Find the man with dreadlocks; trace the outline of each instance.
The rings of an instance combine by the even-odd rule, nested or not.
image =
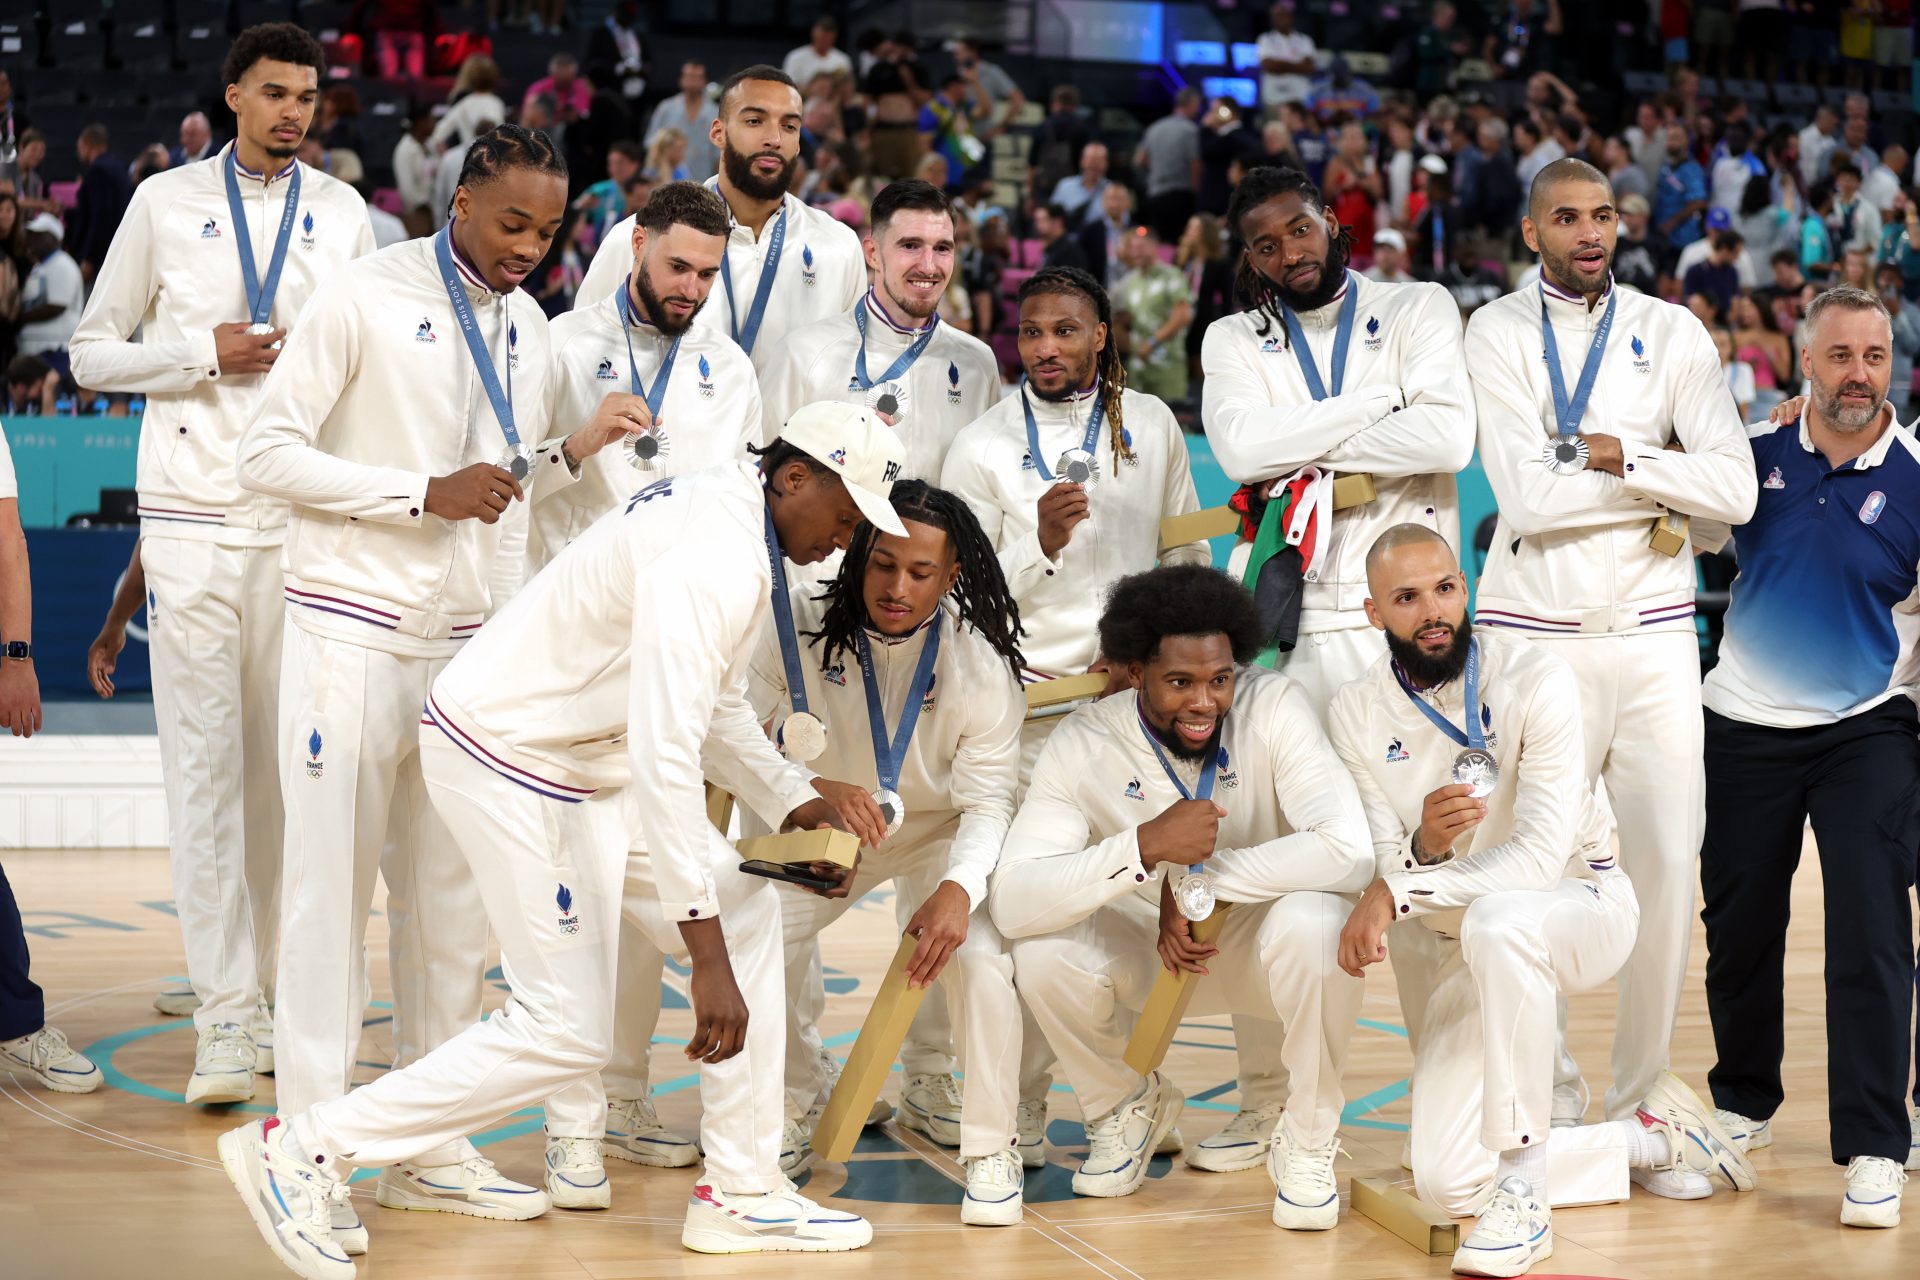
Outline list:
[[[1023,679],[1030,682],[1086,672],[1099,658],[1097,626],[1107,588],[1123,577],[1151,568],[1161,559],[1157,535],[1162,518],[1198,510],[1184,435],[1164,401],[1129,389],[1113,335],[1109,294],[1092,276],[1076,267],[1043,268],[1023,284],[1018,295],[1018,342],[1025,375],[1021,388],[962,430],[949,451],[942,484],[968,501],[997,550],[1012,594],[1025,620]],[[1033,720],[1022,734],[1022,783],[1058,717]],[[1211,563],[1208,545],[1200,541],[1168,550],[1167,563]]]
[[[1249,517],[1249,535],[1262,517],[1287,520],[1289,551],[1265,567],[1250,562],[1247,542],[1235,553],[1250,586],[1297,604],[1297,633],[1278,636],[1283,668],[1303,686],[1317,712],[1344,683],[1361,676],[1384,647],[1364,614],[1366,551],[1382,530],[1405,522],[1422,524],[1458,542],[1456,475],[1473,451],[1472,394],[1462,360],[1459,312],[1445,289],[1433,284],[1383,284],[1349,270],[1350,236],[1311,181],[1296,169],[1254,168],[1235,190],[1228,217],[1244,246],[1235,285],[1248,310],[1213,322],[1202,339],[1203,424],[1225,473],[1244,486],[1234,501]],[[1236,1018],[1241,1113],[1187,1155],[1194,1167],[1223,1172],[1256,1167],[1285,1101],[1286,1083],[1272,1029]],[[1344,474],[1370,476],[1372,499],[1337,507],[1335,478]],[[1421,998],[1402,1008],[1425,1008]]]
[[[1249,665],[1262,645],[1252,597],[1222,572],[1181,564],[1126,577],[1113,587],[1098,628],[1102,650],[1132,687],[1068,716],[1044,747],[991,888],[992,919],[1012,944],[1017,981],[1079,1098],[1090,1150],[1072,1185],[1079,1195],[1124,1197],[1141,1186],[1149,1158],[1179,1116],[1184,1095],[1157,1069],[1144,1077],[1123,1062],[1133,1012],[1143,1009],[1159,968],[1215,975],[1197,989],[1200,1004],[1283,1023],[1293,1094],[1266,1164],[1276,1187],[1272,1221],[1289,1230],[1324,1230],[1336,1225],[1340,1203],[1333,1171],[1342,1103],[1341,1069],[1363,993],[1361,981],[1338,971],[1335,946],[1353,894],[1369,881],[1373,859],[1361,800],[1301,688],[1288,677]],[[1186,913],[1210,914],[1173,893],[1176,880],[1196,880],[1230,910],[1216,947],[1192,939]]]
[[[969,1174],[960,1218],[972,1225],[1015,1225],[1022,1219],[1023,1152],[1016,1150],[1016,1088],[1022,1021],[1007,949],[981,906],[1013,811],[1024,700],[1020,690],[1020,619],[991,544],[963,500],[920,480],[897,483],[890,498],[907,531],[901,536],[863,525],[825,590],[802,586],[793,592],[791,627],[779,618],[763,637],[752,668],[752,702],[763,722],[805,710],[825,725],[826,747],[812,767],[893,797],[901,812],[878,855],[862,859],[848,897],[832,900],[783,888],[781,897],[789,988],[803,977],[815,938],[859,898],[893,880],[910,914],[905,930],[921,939],[908,968],[910,984],[924,988],[943,976],[967,1062],[959,1120],[961,1155]],[[813,1107],[823,1091],[817,1033],[789,1002],[787,1052],[789,1176],[806,1167]],[[1045,1078],[1034,1093],[1044,1114]],[[1037,1122],[1035,1154],[1045,1161]]]
[[[318,287],[266,381],[260,403],[237,451],[241,486],[292,504],[284,560],[287,619],[281,672],[279,764],[286,806],[284,893],[276,1023],[277,1107],[289,1116],[348,1093],[367,995],[362,949],[376,869],[386,879],[395,993],[395,1061],[403,1067],[479,1018],[488,933],[479,893],[456,845],[428,802],[419,764],[420,710],[434,678],[519,582],[528,484],[567,482],[584,451],[621,433],[621,423],[594,422],[570,440],[545,443],[548,349],[545,316],[517,286],[545,254],[566,210],[565,164],[545,134],[504,125],[473,143],[447,229],[348,263]],[[470,1144],[455,1140],[384,1172],[376,1193],[381,1205],[519,1220],[545,1212],[544,1193],[504,1179]],[[343,1187],[333,1194],[345,1248],[364,1249],[364,1234]]]

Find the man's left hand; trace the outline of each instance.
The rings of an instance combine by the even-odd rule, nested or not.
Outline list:
[[[1337,951],[1337,960],[1340,968],[1352,977],[1362,977],[1366,966],[1386,960],[1385,931],[1395,920],[1395,907],[1392,895],[1383,878],[1376,878],[1363,895],[1340,934]]]

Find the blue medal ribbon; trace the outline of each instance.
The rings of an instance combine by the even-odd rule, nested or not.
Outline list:
[[[1310,394],[1316,402],[1341,394],[1348,352],[1357,311],[1358,285],[1349,271],[1345,297],[1340,308],[1334,340],[1331,393],[1323,382],[1302,327],[1295,313],[1283,303],[1280,308],[1291,346]]]
[[[807,714],[808,700],[801,666],[798,638],[792,615],[783,556],[770,510],[765,510],[765,537],[772,575],[772,610],[792,709],[795,714]]]
[[[782,253],[787,222],[787,211],[783,203],[782,210],[769,237],[767,253],[745,326],[740,326],[730,270],[730,248],[722,253],[721,277],[728,299],[731,335],[747,354],[751,355],[760,329]]]
[[[1040,477],[1051,483],[1055,477],[1041,454],[1036,419],[1026,392],[1026,384],[1023,378],[1020,390],[1030,456]],[[1093,390],[1094,408],[1089,418],[1081,449],[1090,455],[1094,453],[1104,418],[1104,398],[1099,394],[1100,388],[1097,380]]]
[[[1544,284],[1541,293],[1544,357],[1548,372],[1558,433],[1562,437],[1571,437],[1577,434],[1602,362],[1617,302],[1617,291],[1611,292],[1607,306],[1595,330],[1592,342],[1571,400],[1567,394],[1556,338],[1548,311]]]
[[[511,361],[509,357],[506,386],[503,390],[495,364],[480,332],[475,314],[455,264],[451,242],[452,225],[450,221],[435,239],[435,251],[444,287],[481,382],[508,445],[517,454],[525,456],[515,424],[511,393]]]
[[[1464,672],[1464,696],[1467,730],[1463,733],[1415,690],[1397,662],[1392,664],[1394,676],[1405,694],[1437,728],[1459,747],[1486,750],[1486,745],[1478,698],[1478,637],[1471,640]]]
[[[917,339],[887,368],[878,381],[891,382],[904,376],[928,346],[939,325],[937,314]],[[854,379],[861,390],[870,390],[876,381],[868,376],[866,356],[867,310],[873,295],[870,289],[867,299],[856,307],[854,317],[860,340],[854,373]]]
[[[681,340],[678,336],[674,338],[663,358],[650,389],[643,389],[631,341],[631,330],[635,321],[628,287],[623,287],[616,296],[629,358],[631,394],[642,396],[657,427],[665,393]]]
[[[900,775],[925,696],[930,687],[940,646],[940,611],[935,610],[924,647],[911,683],[898,727],[889,740],[884,717],[884,704],[875,673],[870,644],[863,628],[855,636],[864,687],[878,782],[881,790],[898,793]]]
[[[268,324],[291,238],[301,189],[301,173],[296,162],[289,178],[281,220],[263,284],[258,274],[248,222],[240,192],[237,175],[238,162],[236,153],[230,150],[223,171],[231,221],[233,225],[251,323],[257,325]]]
[[[1136,714],[1143,734],[1157,761],[1182,798],[1186,800],[1210,800],[1213,792],[1220,758],[1220,740],[1216,740],[1215,747],[1204,763],[1196,787],[1190,791],[1167,757],[1158,739],[1145,718],[1143,700],[1136,692]],[[1191,864],[1188,868],[1189,874],[1201,874],[1205,864]]]

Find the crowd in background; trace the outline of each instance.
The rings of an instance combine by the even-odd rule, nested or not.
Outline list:
[[[926,177],[958,198],[958,261],[942,318],[990,342],[1008,331],[1011,292],[1034,268],[1063,263],[1089,267],[1115,294],[1118,341],[1135,384],[1181,406],[1197,396],[1199,335],[1234,308],[1229,196],[1248,167],[1276,163],[1304,170],[1351,233],[1352,266],[1377,279],[1438,281],[1468,313],[1532,276],[1519,224],[1532,175],[1560,156],[1582,156],[1611,177],[1619,211],[1618,282],[1691,308],[1719,341],[1737,401],[1756,417],[1797,388],[1801,318],[1817,291],[1842,281],[1877,291],[1893,313],[1898,362],[1892,399],[1904,419],[1920,340],[1920,193],[1912,185],[1909,112],[1889,131],[1868,93],[1911,84],[1911,0],[1664,0],[1659,11],[1667,90],[1639,97],[1599,94],[1618,118],[1604,118],[1554,70],[1565,25],[1558,0],[1514,0],[1497,14],[1475,1],[1407,6],[1379,85],[1318,44],[1289,3],[1274,4],[1259,35],[1256,104],[1181,87],[1145,129],[1107,130],[1073,84],[1023,86],[968,39],[926,49],[912,33],[865,32],[849,43],[829,17],[783,60],[806,104],[794,195],[859,230],[876,190],[897,177]],[[731,67],[649,65],[638,6],[626,2],[530,84],[509,86],[487,52],[466,56],[443,103],[417,102],[391,158],[392,191],[370,187],[356,90],[331,84],[301,156],[368,194],[380,244],[430,233],[443,223],[466,145],[482,130],[508,119],[555,134],[572,167],[573,215],[528,288],[551,315],[566,310],[597,244],[661,182],[714,175],[714,87]],[[150,174],[212,155],[221,143],[205,113],[189,113],[168,142],[112,138],[97,124],[66,140],[43,137],[0,71],[0,361],[7,368],[7,412],[139,412],[138,403],[78,390],[66,375],[64,345],[132,190]],[[368,60],[389,75],[408,75],[412,32],[438,29],[432,3],[378,6],[359,18]],[[1795,116],[1742,96],[1705,94],[1700,69],[1814,86],[1816,104]],[[558,27],[563,6],[487,1],[486,19]],[[1481,59],[1495,81],[1463,80],[1467,60]],[[1851,88],[1837,105],[1819,92]],[[67,201],[55,186],[78,179]]]

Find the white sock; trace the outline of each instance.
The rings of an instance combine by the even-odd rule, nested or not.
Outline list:
[[[1650,1129],[1640,1123],[1637,1118],[1605,1123],[1594,1127],[1611,1131],[1628,1152],[1628,1167],[1647,1170],[1669,1168],[1672,1163],[1671,1147],[1666,1132],[1662,1129]]]
[[[1500,1154],[1495,1177],[1496,1183],[1510,1177],[1519,1177],[1529,1185],[1536,1199],[1543,1203],[1548,1201],[1546,1188],[1548,1163],[1546,1142],[1503,1150]]]

